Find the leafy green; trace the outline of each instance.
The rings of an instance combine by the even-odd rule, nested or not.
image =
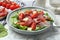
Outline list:
[[[1,23],[0,25],[0,29],[4,28],[4,27]]]
[[[18,19],[15,17],[11,18],[11,20],[12,24],[18,22]]]
[[[40,28],[41,27],[36,27],[36,30],[39,30]]]
[[[22,26],[18,24],[14,24],[13,26],[17,28],[22,30],[26,30],[27,28],[27,26]]]
[[[20,29],[25,30],[27,29],[27,26],[21,26],[20,24]]]
[[[50,22],[54,22],[54,20],[50,20]]]
[[[19,15],[16,15],[12,16],[12,18],[17,18],[18,16]]]
[[[0,25],[0,38],[6,36],[8,34],[7,31],[1,23]]]
[[[1,23],[0,25],[0,32],[4,31],[5,29],[3,25]]]
[[[54,21],[48,14],[48,13],[43,14],[49,17],[47,18],[51,18],[47,21],[54,22]]]
[[[37,26],[36,29],[36,30],[40,30],[48,26],[40,26],[42,27]]]
[[[7,36],[8,34],[7,30],[5,29],[4,31],[0,32],[0,38]]]
[[[14,27],[19,29],[20,25],[18,24],[13,23],[13,25]]]
[[[46,13],[43,15],[49,16],[48,13]]]

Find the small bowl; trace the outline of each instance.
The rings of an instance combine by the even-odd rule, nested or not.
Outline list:
[[[43,10],[47,12],[48,12],[48,13],[53,19],[55,21],[54,17],[55,17],[53,13],[53,12],[50,11],[50,10],[40,7],[25,7],[15,10],[8,14],[6,21],[7,21],[8,26],[10,26],[12,30],[16,31],[15,32],[27,35],[35,35],[45,32],[51,27],[53,27],[53,23],[52,22],[50,26],[37,31],[33,31],[21,30],[14,27],[12,25],[10,21],[11,16],[15,15],[14,14],[14,12],[21,10],[19,11],[23,10],[30,9],[38,9]]]

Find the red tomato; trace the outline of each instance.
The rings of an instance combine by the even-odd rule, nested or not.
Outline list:
[[[15,5],[11,5],[10,8],[12,10],[16,9],[15,8]]]
[[[21,8],[20,7],[19,5],[15,5],[15,9],[17,8]]]
[[[3,7],[6,7],[6,3],[4,1],[2,4]]]
[[[36,28],[36,23],[34,21],[31,25],[32,30],[35,30]]]
[[[2,2],[0,2],[0,6],[2,6]]]
[[[19,20],[23,19],[24,18],[24,14],[22,13],[20,13],[19,16]]]
[[[6,8],[9,9],[10,8],[10,4],[6,4]]]
[[[24,22],[20,22],[20,25],[25,26],[26,26],[26,23]]]
[[[42,11],[37,12],[41,15],[44,15],[44,12]]]

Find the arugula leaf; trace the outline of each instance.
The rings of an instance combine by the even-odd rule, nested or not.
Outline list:
[[[40,30],[40,27],[36,27],[36,30]]]
[[[38,27],[37,25],[36,29],[37,30],[35,31],[40,30],[44,28],[48,26],[44,26]]]
[[[23,30],[26,30],[27,28],[27,26],[22,26],[18,24],[16,24],[12,25],[16,28]]]
[[[18,19],[16,18],[11,18],[12,25],[13,23],[17,23],[18,21]]]
[[[8,34],[7,30],[5,29],[4,31],[0,32],[0,38],[7,36]]]
[[[54,22],[54,21],[48,14],[48,13],[43,14],[49,17],[47,18],[51,18],[47,21]]]
[[[13,23],[13,25],[14,27],[19,29],[20,25],[18,24]]]
[[[12,16],[12,18],[17,18],[18,16],[19,15],[16,15]]]
[[[43,15],[49,16],[48,13],[46,13]]]
[[[20,29],[25,30],[27,29],[27,26],[21,26],[20,24]]]
[[[50,22],[54,22],[54,20],[50,20]]]
[[[0,25],[0,32],[4,31],[5,29],[3,25],[1,23]]]
[[[5,27],[1,24],[0,23],[0,28],[4,28]]]

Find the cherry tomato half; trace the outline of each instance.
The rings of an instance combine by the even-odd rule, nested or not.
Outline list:
[[[11,5],[10,8],[12,10],[16,9],[15,8],[15,5]]]
[[[10,4],[6,4],[6,8],[9,9],[11,5]]]
[[[36,23],[34,21],[31,25],[32,30],[35,30],[36,28]]]
[[[2,2],[0,2],[0,6],[2,6]]]
[[[24,14],[22,13],[20,13],[19,16],[19,20],[23,19],[24,18]]]
[[[2,4],[3,7],[6,7],[6,3],[4,1]]]
[[[20,8],[20,7],[17,3],[17,5],[15,5],[15,10],[16,8]]]

